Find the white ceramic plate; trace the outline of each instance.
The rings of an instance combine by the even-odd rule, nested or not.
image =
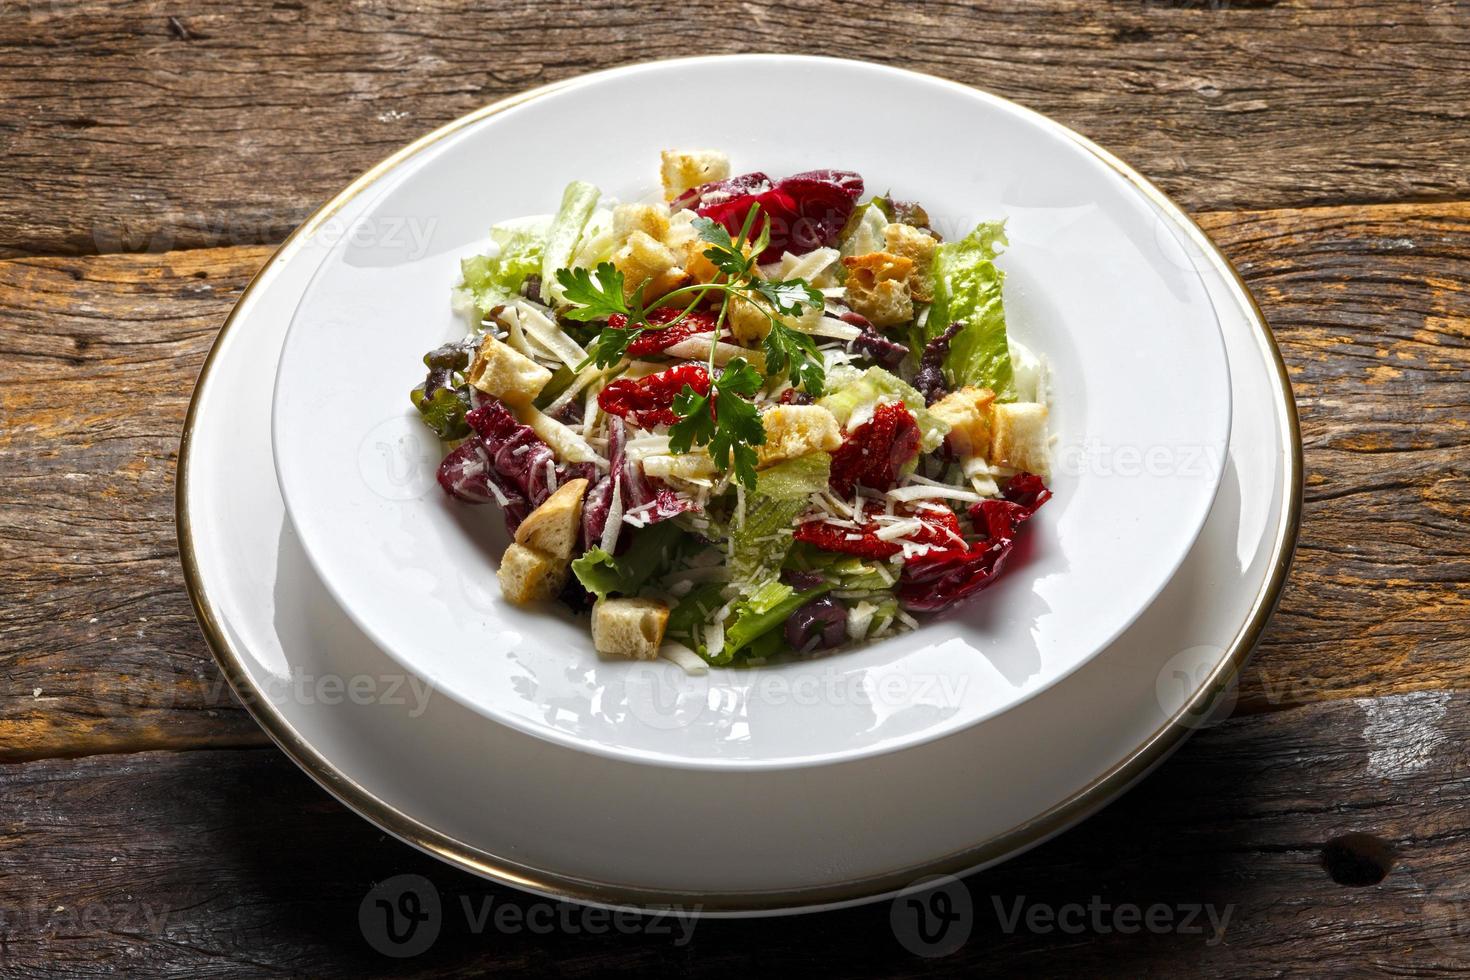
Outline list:
[[[758,56],[668,62],[596,75],[460,128],[396,165],[343,239],[329,250],[293,319],[280,362],[274,409],[275,462],[287,506],[308,557],[344,610],[374,641],[412,671],[491,718],[559,743],[614,757],[679,765],[750,768],[848,760],[952,733],[1017,704],[1078,668],[1128,626],[1165,585],[1196,538],[1220,481],[1230,420],[1229,373],[1214,308],[1200,276],[1140,190],[1053,122],[965,87],[877,66],[803,58]],[[670,726],[635,723],[683,680],[677,668],[598,661],[583,622],[547,609],[518,610],[501,601],[493,574],[504,540],[498,513],[449,501],[432,482],[439,449],[405,402],[423,351],[464,332],[447,304],[459,257],[474,250],[491,222],[553,208],[566,181],[581,176],[626,201],[655,193],[657,151],[664,146],[719,146],[730,151],[736,167],[780,174],[826,166],[858,170],[871,188],[922,200],[950,238],[988,217],[1008,219],[1007,306],[1015,334],[1053,363],[1058,461],[1054,499],[1027,532],[1028,548],[986,595],[906,636],[814,661],[709,675],[703,707]],[[802,136],[763,115],[708,113],[734,85],[751,105],[787,104],[796,92],[835,93],[879,116],[900,112],[926,152],[895,141],[884,126]],[[625,107],[656,104],[661,111],[629,127]]]
[[[1198,542],[1164,593],[1132,628],[1074,675],[1006,714],[947,738],[862,763],[789,772],[671,773],[664,767],[610,762],[495,724],[448,696],[417,697],[410,679],[336,608],[302,554],[270,469],[269,386],[287,321],[324,251],[361,212],[377,171],[349,189],[287,242],[242,298],[202,372],[181,447],[178,520],[186,577],[204,633],[239,698],[290,757],[338,798],[385,830],[461,868],[544,894],[606,904],[680,904],[716,914],[813,908],[877,897],[932,872],[963,872],[1032,846],[1099,807],[1146,772],[1199,723],[1215,692],[1225,692],[1261,630],[1284,580],[1300,508],[1299,438],[1285,374],[1259,315],[1219,254],[1167,204],[1159,204],[1171,229],[1189,237],[1219,308],[1232,369],[1234,423],[1224,484]],[[781,825],[780,847],[762,835],[710,835],[706,827],[754,823]],[[369,697],[322,696],[324,679],[364,681]]]

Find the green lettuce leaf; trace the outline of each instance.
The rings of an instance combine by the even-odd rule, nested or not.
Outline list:
[[[541,271],[543,287],[549,298],[561,298],[561,288],[556,276],[557,270],[568,267],[589,220],[600,197],[600,190],[595,186],[582,181],[573,181],[565,188],[559,210],[552,222],[541,259]]]
[[[825,583],[807,591],[797,592],[790,586],[773,579],[733,608],[725,632],[725,644],[719,655],[713,658],[706,657],[712,664],[719,665],[731,663],[743,654],[745,658],[751,657],[753,648],[759,650],[758,656],[765,657],[784,646],[783,637],[777,632],[776,643],[769,643],[770,634],[783,628],[786,620],[801,606],[830,590],[831,586]]]
[[[843,385],[817,401],[817,405],[828,408],[844,428],[855,411],[876,402],[883,396],[898,397],[915,417],[921,432],[921,451],[930,452],[937,448],[949,431],[949,425],[937,416],[928,411],[922,394],[898,377],[878,367],[872,367],[854,380]]]
[[[1003,273],[994,263],[999,247],[1007,244],[1003,222],[982,222],[967,238],[938,246],[933,262],[934,298],[925,327],[925,341],[934,339],[953,322],[962,321],[966,326],[954,336],[944,368],[953,387],[968,385],[993,389],[999,400],[1010,401],[1016,398],[1002,296]]]
[[[520,287],[528,276],[539,271],[550,223],[544,215],[502,223],[492,228],[490,233],[499,250],[495,256],[477,255],[461,261],[462,281],[461,288],[468,294],[481,318],[487,316],[490,310],[518,296]]]
[[[571,569],[586,590],[601,599],[610,594],[633,595],[653,576],[673,564],[690,538],[671,522],[662,522],[643,529],[632,536],[630,546],[624,554],[615,557],[600,548],[593,548],[571,563]]]
[[[703,627],[724,604],[723,592],[724,586],[721,582],[711,582],[698,585],[682,598],[671,612],[666,627],[666,634],[669,638],[686,646],[703,657],[707,657],[707,648],[702,639]]]
[[[746,594],[752,593],[766,581],[775,578],[791,544],[795,520],[808,508],[810,495],[826,488],[830,479],[831,457],[826,452],[817,452],[789,460],[758,472],[755,487],[745,494],[745,511],[743,523],[732,531],[733,549],[730,565],[732,581]]]

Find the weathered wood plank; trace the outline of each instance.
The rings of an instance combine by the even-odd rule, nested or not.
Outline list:
[[[495,910],[505,903],[527,913],[538,901],[450,870],[384,836],[331,801],[274,750],[116,755],[0,766],[0,965],[8,977],[84,977],[126,970],[158,977],[262,975],[362,976],[387,970],[412,976],[639,973],[672,968],[693,976],[726,976],[777,962],[810,965],[829,975],[886,976],[981,969],[1003,975],[1353,975],[1368,970],[1424,975],[1470,968],[1470,781],[1470,694],[1439,692],[1324,704],[1235,719],[1198,735],[1171,762],[1123,800],[1058,840],[966,882],[972,917],[969,941],[955,953],[925,964],[896,938],[887,904],[792,920],[697,922],[686,946],[673,935],[634,934],[577,910],[533,913],[550,931],[496,929]],[[359,925],[359,906],[373,884],[401,874],[423,875],[441,896],[441,931],[427,952],[395,962],[373,951]],[[1348,833],[1369,834],[1391,851],[1391,869],[1379,885],[1352,888],[1335,882],[1323,863],[1324,844]],[[461,902],[481,914],[488,899],[492,916],[477,936]],[[1335,851],[1331,868],[1346,878],[1350,861]],[[1151,932],[1140,915],[1159,905],[1155,926]],[[1061,913],[1066,929],[1038,917]]]
[[[0,261],[0,470],[0,636],[0,760],[175,746],[261,744],[264,738],[231,702],[195,628],[178,569],[172,526],[172,481],[176,444],[193,379],[220,321],[267,249],[237,248],[144,255]],[[1242,687],[1238,711],[1256,711],[1337,697],[1470,686],[1467,622],[1470,599],[1470,502],[1464,461],[1470,430],[1470,205],[1434,205],[1205,215],[1204,222],[1250,279],[1286,351],[1301,405],[1307,451],[1308,499],[1300,552],[1283,604]]]
[[[1328,698],[1470,685],[1470,428],[1470,204],[1421,209],[1396,207],[1205,215],[1202,223],[1236,263],[1263,307],[1287,359],[1301,415],[1306,464],[1304,521],[1295,565],[1281,607],[1242,692],[1242,707],[1249,710]]]
[[[184,9],[150,0],[15,0],[0,20],[0,87],[8,110],[0,116],[0,255],[132,251],[275,242],[349,179],[412,138],[483,104],[538,84],[620,64],[696,54],[775,50],[871,59],[973,83],[1050,114],[1113,148],[1195,210],[1470,197],[1470,19],[1461,0],[1370,0],[1346,6],[1326,0],[1079,4],[1070,1],[892,4],[877,0],[717,3],[712,0],[662,0],[632,8],[606,0],[547,0],[533,4],[475,4],[435,0],[401,13],[384,4],[313,5],[272,0],[203,0]]]

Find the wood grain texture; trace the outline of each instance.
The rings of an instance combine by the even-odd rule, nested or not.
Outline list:
[[[198,634],[181,582],[172,525],[172,472],[189,390],[218,325],[267,251],[257,248],[0,261],[0,401],[7,423],[0,435],[0,628],[0,760],[165,747],[262,744],[264,738],[233,704]],[[1242,685],[1236,711],[1255,712],[1328,699],[1441,688],[1470,688],[1470,552],[1467,453],[1470,443],[1470,204],[1207,214],[1202,220],[1255,288],[1289,362],[1302,413],[1307,469],[1307,503],[1299,553],[1279,611]]]
[[[1470,821],[1470,695],[1440,692],[1321,704],[1231,720],[1196,736],[1162,771],[1101,814],[1049,844],[966,882],[973,916],[969,942],[945,959],[916,958],[894,935],[889,904],[783,920],[698,922],[686,946],[673,935],[621,934],[607,919],[553,908],[550,932],[496,930],[494,917],[503,904],[527,913],[538,901],[451,870],[381,834],[331,801],[275,750],[118,755],[0,766],[0,858],[11,870],[0,878],[0,970],[8,977],[86,977],[124,970],[157,977],[302,976],[650,975],[744,976],[779,964],[836,976],[904,976],[981,971],[988,975],[1226,976],[1395,974],[1437,975],[1470,969]],[[419,956],[394,961],[372,950],[359,925],[359,907],[373,884],[404,874],[423,875],[440,895],[439,938]],[[1344,887],[1323,866],[1324,843],[1348,833],[1369,834],[1392,852],[1387,878],[1368,887]],[[1095,905],[1108,911],[1066,913],[1069,932],[1005,925],[1021,909]],[[1115,917],[1119,908],[1163,906],[1174,925],[1154,933]],[[491,917],[477,936],[463,906],[482,916],[488,900]],[[1220,937],[1205,912],[1186,924],[1192,906],[1213,907]],[[1385,728],[1393,728],[1393,746],[1384,757]]]
[[[224,315],[270,250],[241,248],[100,259],[35,260],[0,264],[0,499],[0,690],[0,759],[178,745],[265,744],[265,737],[234,704],[202,641],[185,593],[173,530],[173,482],[178,443],[194,380]]]
[[[305,4],[290,0],[202,0],[182,8],[148,0],[13,0],[0,18],[0,87],[8,110],[0,116],[0,255],[149,251],[276,242],[348,180],[413,137],[505,95],[592,70],[671,56],[774,50],[852,57],[912,68],[984,87],[1047,113],[1114,149],[1195,211],[1470,197],[1470,15],[1463,0],[1363,0],[1350,6],[1326,0],[1146,0],[1142,3],[1010,2],[895,4],[874,0],[717,3],[712,0],[662,0],[630,7],[610,0],[480,4],[432,0],[404,11],[377,0],[350,5]]]

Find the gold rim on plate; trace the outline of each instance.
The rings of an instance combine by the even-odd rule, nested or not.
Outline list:
[[[506,98],[455,120],[409,144],[371,168],[315,212],[287,238],[246,287],[220,331],[203,365],[187,415],[179,453],[176,492],[176,527],[187,589],[207,644],[238,699],[283,752],[340,802],[383,830],[449,864],[491,880],[558,899],[620,908],[651,909],[677,907],[705,914],[751,914],[814,909],[873,900],[905,889],[926,876],[968,872],[1013,856],[1054,836],[1101,808],[1164,760],[1197,727],[1189,720],[1200,718],[1237,680],[1278,602],[1294,552],[1301,509],[1303,460],[1298,416],[1286,368],[1263,314],[1238,273],[1193,219],[1163,192],[1109,152],[1050,118],[989,93],[981,93],[1027,114],[1040,125],[1077,143],[1135,186],[1182,229],[1233,289],[1235,299],[1249,314],[1258,342],[1276,369],[1286,452],[1283,505],[1268,575],[1224,657],[1190,700],[1167,722],[1117,764],[1076,793],[1033,818],[979,844],[923,864],[883,874],[814,887],[718,894],[671,892],[638,888],[550,873],[480,850],[407,816],[344,775],[308,743],[254,684],[221,625],[200,579],[188,511],[190,454],[196,416],[218,351],[256,289],[328,219],[397,166],[442,139],[481,120],[560,89],[651,64],[706,62],[741,56],[714,56],[643,63],[563,80]],[[921,75],[974,93],[979,89]]]

